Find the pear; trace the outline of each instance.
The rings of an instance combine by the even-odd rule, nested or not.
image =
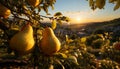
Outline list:
[[[28,54],[33,51],[35,42],[33,36],[33,28],[32,27],[29,23],[24,26],[23,27],[21,31],[20,31],[11,38],[9,43],[9,47],[13,50],[16,52],[14,53],[17,53],[19,55],[24,55]]]
[[[43,35],[43,37],[40,42],[40,45],[39,45],[42,50],[44,54],[48,55],[52,55],[60,50],[61,46],[61,44],[57,37],[55,35],[53,31],[50,27],[48,27],[44,29],[42,33]]]
[[[31,5],[35,7],[39,5],[42,1],[43,0],[27,0],[27,2]]]
[[[7,18],[10,16],[11,12],[10,10],[1,4],[0,5],[0,17]]]

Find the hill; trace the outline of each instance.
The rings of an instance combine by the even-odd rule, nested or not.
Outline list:
[[[115,26],[119,26],[120,24],[120,18],[118,18],[113,20],[101,22],[95,22],[91,23],[93,22],[89,23],[87,23],[83,24],[85,23],[79,24],[71,24],[69,27],[74,30],[76,31],[84,28],[87,29],[92,28],[90,29],[95,29],[107,27]]]
[[[120,30],[120,18],[116,18],[118,19],[109,20],[111,21],[97,22],[86,23],[78,24],[69,24],[71,25],[63,24],[61,27],[58,23],[57,28],[55,31],[56,33],[60,32],[61,34],[66,35],[67,34],[68,35],[77,34],[79,36],[84,36],[89,35],[98,30],[103,30],[108,32],[109,31],[115,32],[116,31]],[[43,25],[42,23],[43,27],[50,26],[52,25],[49,23],[43,23]]]
[[[80,36],[83,35],[89,35],[96,31],[97,30],[103,30],[108,32],[112,31],[110,32],[114,32],[120,30],[120,18],[116,18],[118,19],[114,19],[109,21],[99,22],[87,23],[83,24],[85,23],[81,24],[72,24],[68,26],[63,26],[71,29],[71,31],[72,31],[76,33],[76,34]]]

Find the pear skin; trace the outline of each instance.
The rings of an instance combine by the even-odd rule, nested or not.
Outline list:
[[[43,32],[43,37],[40,42],[40,47],[42,50],[44,54],[48,55],[52,55],[60,50],[61,46],[61,44],[57,37],[55,35],[53,31],[50,27],[48,27],[44,29]]]
[[[11,12],[10,10],[1,4],[0,5],[0,17],[7,18],[10,16]]]
[[[19,32],[12,37],[9,44],[11,45],[9,45],[11,49],[15,51],[18,55],[24,55],[29,53],[33,51],[35,42],[33,36],[33,28],[32,27],[29,23],[25,25],[22,31]]]
[[[43,0],[27,0],[27,2],[31,5],[35,7],[39,5],[42,1]]]

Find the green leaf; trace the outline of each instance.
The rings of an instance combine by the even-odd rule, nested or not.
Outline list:
[[[56,54],[60,56],[58,57],[67,58],[67,55],[63,53],[58,53]]]
[[[44,11],[45,11],[47,15],[49,14],[48,11],[48,7],[49,6],[45,5],[42,7]]]
[[[69,43],[74,41],[75,40],[69,39],[68,35],[66,35],[66,41],[68,45]]]
[[[62,13],[60,12],[58,12],[53,15],[55,16],[62,16]]]
[[[65,16],[64,16],[60,18],[62,19],[61,20],[68,22],[70,21],[70,18]]]

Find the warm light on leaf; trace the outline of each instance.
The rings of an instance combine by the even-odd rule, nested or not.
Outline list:
[[[82,37],[81,40],[81,42],[85,42],[86,41],[86,37]]]
[[[60,18],[62,19],[61,20],[68,22],[70,21],[70,18],[65,16],[64,16]]]
[[[73,42],[73,40],[68,38],[68,35],[66,35],[66,41],[69,45],[70,42]]]
[[[52,29],[54,30],[56,27],[56,20],[52,20]]]
[[[60,12],[58,12],[53,15],[55,16],[62,16],[62,13]]]
[[[105,0],[96,0],[96,5],[99,9],[103,9],[105,5]]]
[[[89,0],[89,6],[93,6],[94,5],[94,1],[93,0]]]
[[[116,9],[120,8],[120,0],[115,1],[117,2],[114,8],[114,10],[118,10]]]
[[[63,58],[67,58],[67,55],[63,53],[57,53],[54,55],[58,55],[58,56]]]

